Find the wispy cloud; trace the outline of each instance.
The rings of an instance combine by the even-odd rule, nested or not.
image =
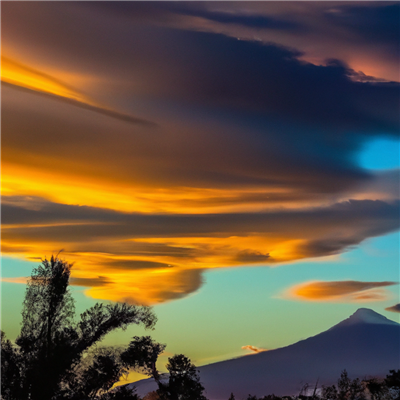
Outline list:
[[[240,347],[244,350],[248,350],[252,352],[257,353],[261,352],[268,351],[267,349],[261,348],[255,346],[249,345],[244,346]]]
[[[27,284],[28,280],[29,282],[29,277],[1,277],[1,282],[13,283],[20,284]]]
[[[398,282],[391,282],[387,281],[381,282],[344,281],[343,281],[313,281],[296,285],[290,288],[285,292],[284,297],[299,300],[309,301],[348,302],[354,302],[383,301],[388,299],[389,297],[388,293],[381,289],[382,288],[398,284]]]
[[[130,123],[150,125],[156,125],[148,121],[101,106],[92,99],[72,86],[64,82],[60,79],[11,59],[1,56],[1,81],[6,85],[11,85],[12,88],[17,88],[20,90],[25,90],[32,91],[40,95],[49,96],[52,100],[65,102],[70,105],[98,113]],[[54,73],[59,74],[60,70]]]
[[[390,307],[385,308],[385,310],[393,312],[400,313],[400,303],[396,304]]]

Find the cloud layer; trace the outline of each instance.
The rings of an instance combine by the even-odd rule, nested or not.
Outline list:
[[[73,284],[95,287],[87,293],[98,298],[136,302],[153,303],[181,297],[198,289],[202,282],[201,274],[204,269],[232,266],[261,264],[265,265],[316,257],[335,255],[347,250],[369,237],[384,234],[398,229],[399,213],[398,202],[388,203],[381,201],[358,200],[305,210],[285,210],[254,213],[218,214],[151,214],[119,212],[114,210],[54,203],[41,198],[8,196],[3,199],[2,212],[3,226],[2,237],[4,253],[19,254],[30,257],[49,256],[63,248],[66,259],[76,261]],[[340,290],[351,292],[355,287],[332,283],[326,290],[334,296],[340,294]],[[320,299],[324,298],[324,292],[317,292]]]
[[[399,170],[376,172],[362,168],[356,159],[369,140],[399,137],[399,84],[393,77],[398,64],[397,20],[398,4],[261,2],[248,3],[150,2],[46,2],[38,4],[7,2],[2,7],[2,51],[5,61],[2,73],[2,252],[29,258],[49,256],[63,248],[67,259],[75,262],[72,284],[89,287],[87,294],[97,298],[150,304],[180,298],[200,288],[203,269],[245,265],[265,265],[340,254],[367,239],[399,230]]]

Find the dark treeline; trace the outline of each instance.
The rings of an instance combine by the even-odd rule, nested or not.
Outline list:
[[[318,387],[318,383],[313,387],[307,384],[303,387],[297,396],[286,396],[280,397],[273,394],[260,397],[250,395],[244,400],[400,400],[400,370],[390,370],[385,379],[370,378],[361,380],[357,378],[355,379],[350,379],[346,370],[343,370],[340,377],[335,385]],[[228,400],[243,400],[241,399],[236,399],[232,393]]]
[[[198,371],[188,358],[181,354],[169,358],[166,367],[169,374],[164,376],[157,371],[156,362],[166,346],[156,342],[149,336],[134,336],[126,348],[102,347],[98,345],[107,333],[119,328],[125,329],[133,323],[152,330],[157,320],[151,309],[122,303],[104,305],[98,303],[80,315],[80,319],[76,322],[74,304],[69,288],[69,280],[72,265],[53,256],[34,269],[28,282],[22,312],[22,328],[14,344],[1,331],[1,400],[206,400]],[[352,380],[344,370],[336,385],[315,389],[312,396],[305,396],[310,391],[305,387],[300,396],[288,397],[266,396],[259,398],[250,395],[245,399],[236,399],[232,393],[230,400],[400,400],[400,371],[393,371],[384,379]],[[148,375],[156,381],[158,389],[142,398],[126,386],[112,387],[131,370],[135,370]]]

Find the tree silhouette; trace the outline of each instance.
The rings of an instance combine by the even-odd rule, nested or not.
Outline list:
[[[340,379],[338,381],[338,394],[337,396],[338,400],[355,400],[360,398],[364,392],[364,388],[358,378],[353,380],[349,379],[346,369],[342,371]]]
[[[160,378],[160,374],[156,368],[156,362],[159,356],[165,349],[166,345],[158,343],[152,340],[150,336],[142,337],[134,336],[128,347],[121,355],[121,360],[127,365],[145,374],[152,376],[158,384]]]
[[[390,370],[388,375],[386,376],[385,381],[386,385],[390,388],[399,388],[400,390],[400,370]]]
[[[384,381],[380,380],[376,378],[371,378],[365,381],[364,381],[369,392],[371,399],[372,400],[379,400],[383,399],[388,392],[388,388]]]
[[[157,392],[162,400],[207,400],[203,394],[204,388],[201,384],[198,372],[196,368],[186,356],[179,354],[168,359],[167,369],[169,372],[169,379],[168,383],[163,383],[158,379],[158,384],[159,388]]]
[[[151,329],[156,321],[156,317],[149,308],[121,304],[107,305],[97,304],[82,314],[79,323],[74,322],[74,303],[68,288],[71,269],[72,265],[54,256],[49,260],[45,259],[39,267],[34,269],[27,286],[22,314],[22,326],[20,334],[16,340],[17,347],[12,346],[2,333],[1,339],[2,349],[2,378],[1,397],[5,400],[43,400],[93,398],[109,389],[134,363],[132,359],[130,364],[122,361],[119,353],[111,350],[95,353],[90,358],[89,349],[108,333],[118,328],[124,329],[131,324],[139,324]],[[92,365],[82,366],[86,362],[91,358]]]
[[[322,399],[327,400],[337,400],[338,396],[338,392],[336,386],[334,385],[330,385],[332,386],[323,386],[322,391]]]

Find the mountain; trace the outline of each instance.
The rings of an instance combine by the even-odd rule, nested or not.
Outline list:
[[[206,390],[206,396],[211,400],[227,400],[232,391],[238,400],[250,394],[260,396],[274,393],[278,395],[289,395],[298,394],[303,386],[307,383],[314,387],[318,379],[319,385],[336,383],[342,370],[346,369],[351,378],[370,376],[384,376],[392,369],[400,369],[400,325],[369,309],[361,308],[348,318],[324,332],[286,347],[245,356],[204,366],[199,368],[201,381]],[[139,394],[145,394],[149,391],[157,389],[152,379],[136,382],[129,386],[136,386]]]

